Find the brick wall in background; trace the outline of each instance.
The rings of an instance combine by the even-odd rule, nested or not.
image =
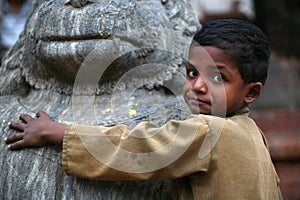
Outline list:
[[[285,200],[300,200],[300,91],[300,65],[293,61],[282,60],[282,58],[273,55],[271,61],[268,79],[261,97],[252,107],[251,115],[265,134],[269,145],[271,155],[281,182],[280,186]]]

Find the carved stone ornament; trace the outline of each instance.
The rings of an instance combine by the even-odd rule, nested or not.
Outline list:
[[[16,132],[7,128],[8,121],[17,121],[19,114],[24,113],[34,116],[38,110],[44,110],[56,121],[66,123],[80,123],[111,126],[120,122],[132,126],[143,120],[149,120],[159,125],[171,118],[182,119],[188,114],[182,109],[184,105],[181,101],[181,89],[184,78],[183,68],[192,36],[200,27],[187,0],[171,0],[167,1],[159,0],[32,0],[32,11],[29,16],[24,30],[15,45],[8,51],[3,60],[0,69],[0,116],[2,140]],[[136,181],[124,182],[93,181],[67,176],[64,172],[61,165],[61,146],[48,146],[37,149],[26,149],[19,151],[9,151],[3,141],[0,145],[1,150],[0,165],[1,172],[0,187],[0,199],[159,199],[171,199],[169,181],[149,182]],[[91,107],[94,112],[90,113]]]

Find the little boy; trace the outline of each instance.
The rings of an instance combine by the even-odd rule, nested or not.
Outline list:
[[[267,39],[260,29],[254,25],[240,20],[220,20],[207,23],[194,37],[190,48],[188,61],[186,65],[186,79],[183,89],[184,98],[192,113],[190,117],[183,121],[171,121],[160,127],[156,127],[149,122],[142,122],[132,129],[124,125],[109,127],[59,124],[51,120],[48,115],[40,111],[35,119],[25,114],[19,116],[26,123],[14,122],[8,125],[22,132],[5,139],[9,149],[14,150],[27,147],[42,146],[48,143],[63,144],[63,168],[67,174],[78,177],[96,180],[160,180],[169,179],[173,180],[173,193],[174,199],[226,199],[230,200],[241,199],[257,200],[262,199],[273,200],[282,199],[279,187],[279,180],[274,168],[263,134],[252,119],[248,117],[249,113],[248,105],[259,98],[262,88],[266,80],[270,54],[269,44]],[[152,136],[147,138],[133,137],[139,134]]]

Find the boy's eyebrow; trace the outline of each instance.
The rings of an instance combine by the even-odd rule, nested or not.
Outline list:
[[[195,66],[188,61],[186,62],[186,66],[191,66],[189,67],[197,68]]]
[[[219,70],[223,70],[228,71],[228,70],[225,66],[219,65],[210,65],[208,66],[210,69],[214,69],[217,70],[215,69]]]
[[[229,70],[225,67],[227,66],[219,65],[215,65],[217,64],[213,65],[209,65],[206,67],[210,69],[208,70],[218,70],[219,71],[220,70],[227,71]],[[198,68],[196,67],[191,63],[188,61],[186,61],[186,66],[192,67],[196,69]]]
[[[211,69],[219,69],[220,68],[221,69],[226,68],[224,66],[210,65],[206,66]],[[190,66],[194,68],[198,68],[197,67],[193,65],[193,64],[188,61],[187,60],[186,65]]]

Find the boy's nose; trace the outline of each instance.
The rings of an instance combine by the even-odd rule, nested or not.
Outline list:
[[[208,92],[208,88],[206,84],[205,79],[201,78],[203,77],[198,77],[194,82],[192,86],[195,93],[196,92],[206,93]]]

